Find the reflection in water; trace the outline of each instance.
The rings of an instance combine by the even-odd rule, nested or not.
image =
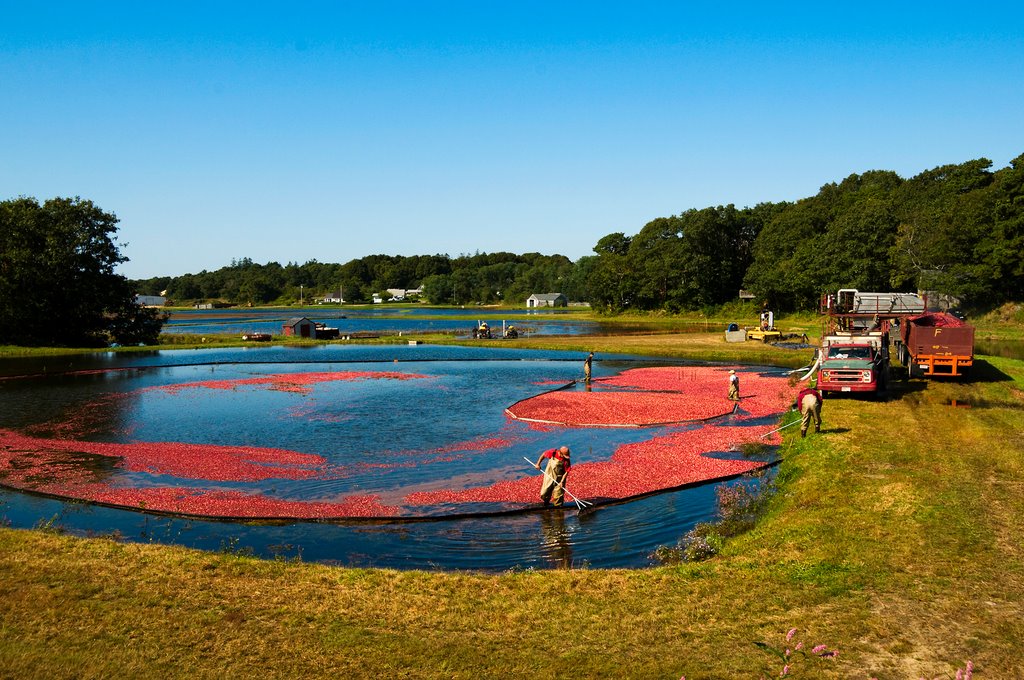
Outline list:
[[[552,567],[566,569],[572,567],[572,547],[569,533],[566,527],[565,511],[557,510],[541,512],[541,527],[543,539],[542,548],[545,552]]]
[[[1024,340],[977,340],[975,344],[975,354],[980,355],[996,356],[1005,358],[1018,359],[1024,359]]]

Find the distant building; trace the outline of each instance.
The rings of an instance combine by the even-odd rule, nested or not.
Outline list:
[[[389,289],[385,289],[389,296],[389,301],[394,301],[399,302],[404,301],[408,298],[418,296],[423,293],[421,288],[411,289]]]
[[[344,302],[342,291],[333,291],[328,293],[322,300],[324,303],[328,303],[343,304]]]
[[[137,304],[146,307],[160,307],[166,305],[166,297],[162,296],[140,295],[136,295],[135,298]]]
[[[545,294],[534,294],[527,298],[527,308],[552,307],[567,307],[567,299],[565,295],[561,293],[547,293]]]
[[[296,317],[287,320],[282,327],[282,333],[287,336],[295,336],[309,338],[316,337],[315,324],[307,318],[303,317]]]

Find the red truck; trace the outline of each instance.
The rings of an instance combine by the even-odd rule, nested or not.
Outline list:
[[[931,312],[908,318],[901,323],[896,357],[907,368],[909,377],[923,376],[927,377],[960,376],[973,364],[974,327],[953,315],[946,312]]]
[[[874,393],[884,391],[888,382],[889,362],[886,339],[883,334],[869,334],[834,335],[823,338],[818,361],[818,389],[827,392],[859,392]]]

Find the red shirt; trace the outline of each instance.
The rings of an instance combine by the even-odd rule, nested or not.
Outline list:
[[[569,469],[571,464],[569,457],[562,455],[559,449],[550,449],[542,454],[542,458],[554,458],[563,462],[566,473]]]
[[[797,405],[802,404],[804,397],[810,395],[814,395],[819,402],[823,400],[820,393],[817,389],[811,388],[806,388],[798,394],[796,401]]]

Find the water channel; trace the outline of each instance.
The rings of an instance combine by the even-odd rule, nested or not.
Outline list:
[[[576,335],[593,333],[600,327],[596,322],[574,319],[572,311],[548,309],[544,310],[474,308],[437,308],[384,306],[378,307],[346,307],[314,306],[293,308],[204,310],[179,310],[173,312],[164,327],[164,333],[216,334],[225,333],[235,334],[258,333],[280,334],[282,325],[287,319],[304,316],[312,321],[339,328],[340,334],[369,333],[387,334],[450,333],[468,337],[479,321],[485,321],[496,331],[501,331],[503,321],[516,326],[523,335]]]

